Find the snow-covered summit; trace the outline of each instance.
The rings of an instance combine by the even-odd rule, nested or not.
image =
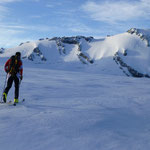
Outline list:
[[[109,73],[114,70],[116,72],[121,69],[125,74],[129,76],[142,77],[150,77],[150,49],[149,45],[150,41],[150,30],[138,29],[132,28],[126,32],[121,34],[116,35],[107,37],[102,39],[95,39],[92,37],[77,36],[75,37],[55,37],[51,39],[47,38],[36,41],[22,43],[18,46],[14,48],[6,49],[0,56],[1,57],[9,57],[17,51],[21,51],[23,59],[27,59],[37,63],[37,62],[49,64],[54,64],[59,62],[59,65],[75,62],[83,66],[83,64],[89,64],[90,65],[90,69],[95,70],[99,69],[100,70],[106,70],[106,69],[110,70]]]
[[[146,44],[149,48],[150,46],[150,29],[145,30],[143,29],[130,28],[132,29],[128,30],[129,33],[138,35],[143,41],[145,41]]]

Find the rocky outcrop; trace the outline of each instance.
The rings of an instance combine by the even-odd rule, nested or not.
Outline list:
[[[61,37],[55,37],[50,40],[55,40],[57,45],[58,50],[60,55],[65,55],[66,53],[65,44],[76,44],[78,47],[78,51],[77,49],[78,53],[77,55],[79,59],[83,64],[91,63],[91,64],[95,62],[88,57],[90,56],[88,56],[82,52],[82,45],[80,44],[80,40],[83,39],[84,39],[88,42],[91,42],[93,38],[94,37],[92,37],[76,36],[74,37],[65,37],[59,38]]]
[[[0,48],[0,54],[2,54],[3,53],[5,49],[4,48]]]
[[[82,45],[78,44],[77,43],[78,47],[78,54],[77,55],[79,59],[83,64],[87,64],[88,62],[92,64],[95,62],[82,52]]]
[[[145,41],[147,46],[150,47],[150,35],[145,33],[144,30],[133,28],[131,28],[131,29],[127,31],[127,32],[131,34],[135,34],[140,37],[142,41]]]
[[[61,40],[61,38],[56,38],[55,40],[57,45],[57,49],[58,49],[60,55],[66,54],[65,46],[64,45]]]
[[[124,62],[122,59],[123,56],[127,56],[127,50],[125,50],[123,55],[121,54],[122,53],[116,52],[113,58],[117,64],[118,64],[120,69],[128,76],[130,76],[130,75],[134,77],[145,77],[150,78],[150,75],[141,73],[136,70]]]
[[[35,47],[32,53],[32,55],[31,53],[28,57],[29,60],[33,61],[37,55],[39,57],[41,61],[46,61],[47,60],[43,55],[41,51],[40,51],[38,47],[36,47],[36,49]]]
[[[51,40],[49,41],[53,40],[57,41],[58,40],[62,42],[62,43],[73,44],[78,44],[81,39],[85,39],[87,42],[91,42],[93,39],[93,37],[89,37],[79,36],[75,36],[71,37],[54,37],[48,40]]]

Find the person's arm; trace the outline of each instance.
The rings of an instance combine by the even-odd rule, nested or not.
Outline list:
[[[6,61],[8,62],[5,63],[4,69],[7,74],[9,71],[9,67],[10,59]]]

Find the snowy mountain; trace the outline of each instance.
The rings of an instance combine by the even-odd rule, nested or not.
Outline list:
[[[17,51],[22,52],[23,59],[27,59],[35,63],[54,64],[64,65],[70,63],[75,63],[79,65],[86,64],[90,65],[91,63],[90,69],[96,72],[99,65],[99,70],[110,70],[105,72],[110,74],[115,72],[120,74],[120,71],[117,71],[121,68],[122,72],[128,76],[141,77],[150,77],[150,61],[149,63],[150,55],[150,30],[145,30],[132,28],[126,32],[121,34],[116,35],[107,37],[102,39],[95,39],[92,37],[77,36],[75,37],[57,37],[50,39],[48,38],[44,39],[40,39],[37,41],[22,43],[17,47],[13,48],[7,49],[0,55],[0,57],[9,57]]]

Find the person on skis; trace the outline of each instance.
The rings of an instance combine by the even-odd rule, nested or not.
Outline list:
[[[6,62],[4,67],[5,71],[7,74],[7,86],[4,90],[3,95],[3,100],[5,104],[7,101],[7,95],[9,91],[12,86],[12,85],[14,81],[15,86],[15,90],[14,103],[18,103],[19,101],[18,102],[19,92],[19,88],[20,80],[24,79],[23,78],[23,65],[21,59],[21,54],[20,52],[16,52],[16,54],[12,56],[11,57],[11,58],[6,61],[8,62]]]

